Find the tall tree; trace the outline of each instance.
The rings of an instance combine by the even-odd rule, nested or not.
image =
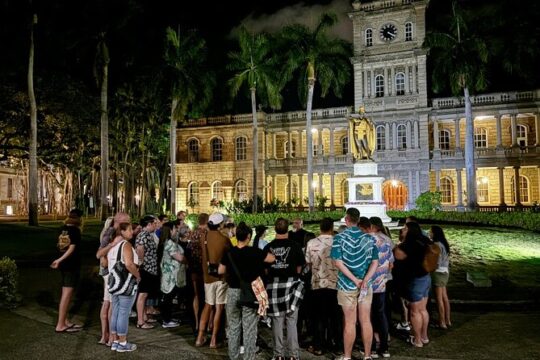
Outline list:
[[[482,91],[486,86],[486,76],[485,71],[488,58],[487,44],[469,29],[464,12],[460,8],[456,0],[452,4],[451,16],[448,20],[448,32],[432,32],[427,34],[424,46],[433,50],[433,56],[436,57],[432,78],[435,91],[444,87],[445,82],[449,84],[452,91],[457,97],[462,91],[465,102],[466,131],[465,138],[465,157],[467,206],[469,210],[475,210],[477,205],[476,180],[476,169],[474,155],[474,123],[470,95],[470,91]]]
[[[29,58],[27,78],[28,88],[28,94],[30,106],[30,130],[29,163],[28,181],[29,191],[29,203],[28,208],[29,216],[28,220],[30,226],[38,226],[38,180],[37,157],[37,107],[34,89],[34,78],[33,74],[34,68],[34,27],[37,23],[37,14],[33,14],[30,27],[30,41]]]
[[[253,124],[253,153],[252,158],[253,166],[252,170],[253,174],[252,186],[253,192],[253,202],[252,213],[256,213],[258,209],[257,179],[258,175],[258,134],[257,111],[257,92],[263,105],[268,105],[273,109],[281,109],[282,97],[280,93],[282,86],[278,80],[277,59],[274,53],[272,44],[267,35],[263,33],[255,35],[250,33],[243,25],[239,31],[238,43],[241,50],[228,53],[229,60],[228,69],[235,72],[235,75],[228,81],[232,97],[236,97],[241,88],[245,85],[249,92],[251,99],[251,104]]]
[[[170,167],[171,171],[170,184],[171,191],[170,200],[170,211],[176,214],[176,130],[179,121],[183,122],[189,113],[196,114],[207,107],[211,100],[215,82],[214,74],[207,67],[207,49],[205,40],[199,37],[195,31],[188,31],[183,34],[176,32],[169,27],[166,31],[164,58],[170,75],[171,83],[171,108],[170,131]]]
[[[306,139],[308,191],[308,202],[310,212],[314,210],[313,167],[312,124],[312,109],[314,89],[317,79],[321,88],[321,97],[325,97],[331,89],[337,97],[341,97],[341,92],[344,86],[348,83],[351,71],[349,59],[352,54],[351,46],[348,42],[338,39],[332,39],[327,36],[327,30],[337,23],[337,18],[335,14],[324,13],[313,31],[304,25],[296,24],[285,27],[281,33],[282,44],[286,62],[286,67],[284,79],[288,81],[295,72],[299,72],[298,83],[299,96],[302,103],[306,105]]]

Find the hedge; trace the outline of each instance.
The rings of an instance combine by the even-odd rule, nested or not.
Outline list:
[[[6,307],[8,308],[15,307],[20,300],[20,297],[17,292],[18,270],[15,261],[7,257],[3,257],[0,261],[0,307]]]
[[[446,212],[442,211],[430,212],[424,212],[414,210],[410,211],[387,211],[387,214],[394,219],[403,219],[412,214],[422,221],[431,221],[448,223],[469,224],[474,224],[504,227],[516,227],[533,231],[540,231],[540,213],[528,212]]]

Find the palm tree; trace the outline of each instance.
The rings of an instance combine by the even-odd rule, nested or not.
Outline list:
[[[38,192],[37,149],[37,107],[34,89],[33,73],[34,67],[34,27],[37,22],[37,14],[33,14],[30,27],[30,39],[29,60],[27,76],[28,90],[28,94],[30,105],[30,115],[31,127],[29,157],[29,170],[28,174],[29,206],[28,204],[29,217],[28,221],[30,226],[38,226]]]
[[[171,177],[170,181],[171,189],[170,211],[176,214],[176,130],[178,121],[184,121],[189,112],[196,112],[207,107],[210,102],[215,84],[214,75],[206,68],[207,52],[205,39],[200,38],[196,32],[190,31],[183,36],[168,27],[166,31],[166,40],[164,58],[172,78],[171,93],[170,150]]]
[[[468,210],[475,210],[477,205],[476,182],[476,171],[474,155],[474,128],[469,90],[480,91],[486,87],[486,80],[485,67],[488,57],[487,44],[472,33],[468,32],[468,27],[463,13],[459,7],[456,0],[452,4],[452,11],[448,32],[434,32],[427,35],[424,46],[434,50],[435,64],[432,75],[435,92],[441,88],[443,84],[449,82],[451,90],[456,96],[463,91],[465,103],[466,131],[465,138],[465,157],[467,204]]]
[[[252,213],[256,213],[258,209],[257,183],[258,169],[258,134],[256,93],[258,92],[262,103],[267,104],[273,109],[281,109],[282,98],[280,92],[282,87],[277,79],[276,60],[271,43],[267,35],[263,33],[255,35],[248,32],[244,25],[240,30],[238,41],[241,49],[237,52],[230,52],[228,55],[230,62],[227,69],[235,72],[234,77],[229,80],[230,91],[232,96],[236,97],[241,87],[245,84],[249,89],[251,100],[253,127],[253,200]]]
[[[296,24],[285,27],[281,33],[281,38],[285,47],[284,55],[287,62],[284,79],[289,80],[295,71],[300,71],[298,82],[298,89],[301,102],[306,105],[306,134],[308,190],[308,200],[310,212],[314,210],[314,194],[312,186],[313,172],[312,131],[312,107],[315,82],[318,80],[321,87],[321,97],[325,97],[330,89],[337,97],[341,97],[342,88],[348,83],[351,71],[349,59],[352,54],[351,45],[345,41],[338,39],[329,39],[326,31],[338,21],[335,14],[324,13],[321,17],[315,29],[311,30],[304,25]]]
[[[101,220],[106,221],[108,214],[108,202],[109,162],[109,149],[108,110],[107,104],[108,100],[108,67],[110,60],[108,48],[105,37],[105,33],[101,32],[98,37],[94,66],[94,74],[97,84],[100,89],[100,102],[101,146]]]

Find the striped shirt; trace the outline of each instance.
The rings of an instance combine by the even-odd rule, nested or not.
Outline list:
[[[358,227],[354,226],[347,229],[343,232],[335,236],[332,246],[331,254],[331,258],[335,260],[341,260],[347,268],[351,271],[353,275],[359,279],[363,279],[367,271],[373,260],[378,260],[378,250],[375,244],[375,240],[370,234],[363,233]],[[346,276],[340,271],[338,275],[338,290],[347,291],[353,291],[357,289],[356,285]]]

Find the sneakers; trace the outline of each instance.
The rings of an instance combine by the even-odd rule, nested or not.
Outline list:
[[[113,351],[117,351],[118,345],[119,343],[117,341],[113,341],[113,344],[112,342],[110,350]]]
[[[351,360],[352,358],[345,357],[344,355],[341,355],[337,357],[333,360]]]
[[[179,326],[180,324],[179,322],[170,320],[172,321],[167,322],[163,322],[162,325],[163,328],[174,328]]]
[[[124,344],[118,343],[118,346],[116,350],[118,352],[129,352],[134,351],[138,348],[137,347],[136,345],[132,343],[127,342]]]
[[[371,356],[372,359],[378,359],[379,357],[378,353],[376,351],[372,351]]]
[[[380,353],[380,355],[384,358],[390,358],[391,355],[390,354],[388,350],[385,351]]]
[[[137,317],[137,313],[135,311],[131,310],[130,313],[129,317],[131,318],[135,318]]]
[[[245,347],[244,346],[240,346],[240,351],[239,349],[240,354],[244,354],[245,350]]]
[[[396,329],[399,330],[404,330],[409,331],[411,330],[410,325],[408,322],[402,323],[403,322],[398,322],[397,326],[396,324]]]

